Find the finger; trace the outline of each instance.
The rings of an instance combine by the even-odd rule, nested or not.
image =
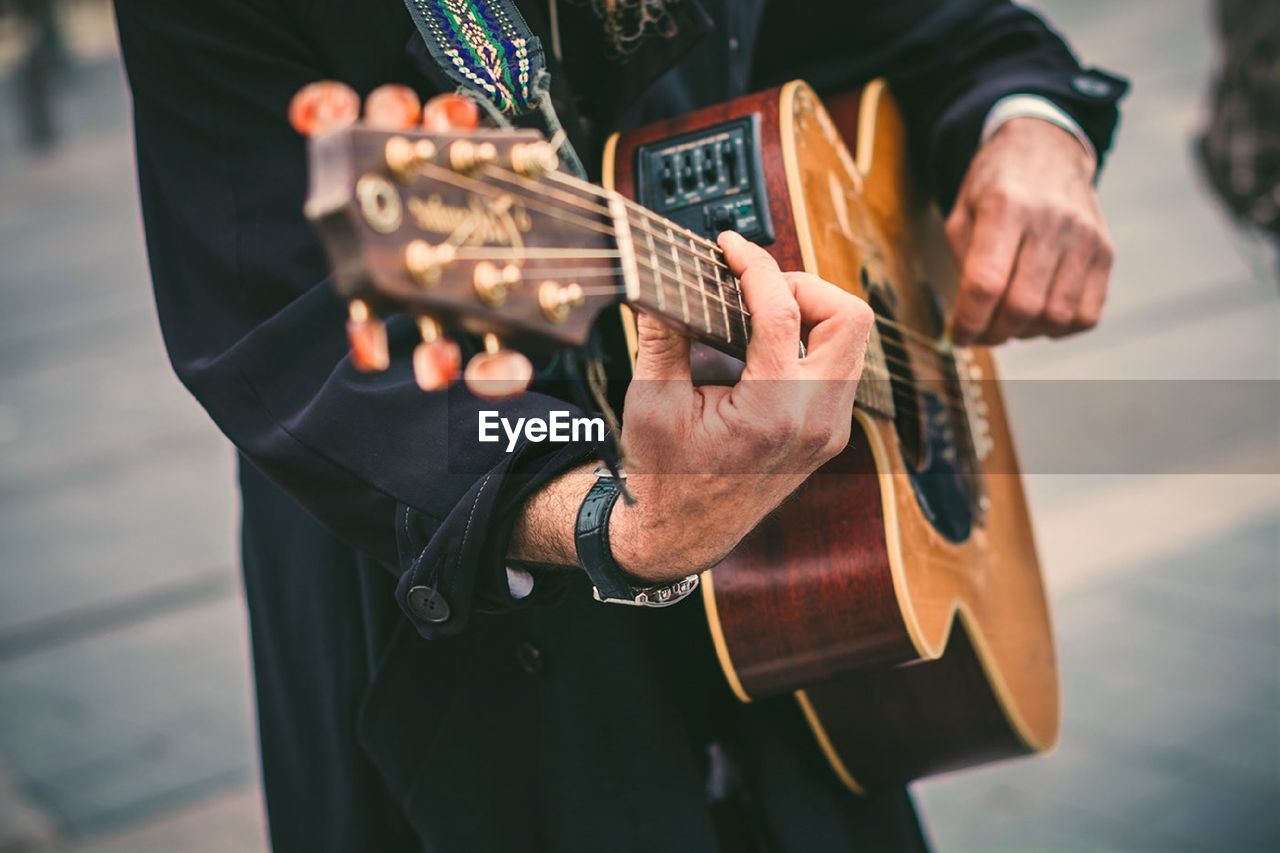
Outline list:
[[[961,283],[949,331],[954,342],[962,344],[974,341],[987,330],[997,306],[1009,283],[1018,250],[1023,238],[1023,223],[1010,206],[981,210],[974,225],[970,244],[961,266]]]
[[[1085,279],[1084,289],[1079,302],[1074,320],[1066,334],[1070,334],[1094,328],[1100,320],[1102,309],[1106,299],[1113,262],[1113,250],[1109,242],[1105,239],[1097,249]]]
[[[717,238],[733,274],[737,277],[751,317],[751,335],[746,356],[747,370],[757,378],[780,378],[788,375],[794,370],[799,358],[800,326],[800,310],[788,284],[775,261],[768,252],[734,232],[724,232]]]
[[[944,230],[954,257],[958,263],[962,263],[967,254],[972,241],[973,223],[968,204],[960,201],[955,206],[945,222]]]
[[[657,319],[644,312],[638,312],[636,316],[637,330],[637,352],[633,380],[650,381],[668,388],[683,389],[692,388],[689,340]]]
[[[984,343],[993,344],[1000,343],[1012,337],[1018,337],[1040,317],[1044,309],[1055,272],[1063,253],[1056,241],[1034,233],[1029,233],[1024,240],[1018,254],[1013,275],[987,330],[980,338]]]
[[[1076,242],[1062,255],[1040,318],[1034,325],[1037,333],[1058,336],[1071,333],[1097,247],[1096,240],[1090,236]]]
[[[789,272],[784,275],[793,292],[800,311],[803,326],[809,329],[806,345],[806,356],[801,364],[807,374],[816,378],[846,380],[855,378],[860,374],[867,343],[874,317],[873,311],[865,301],[814,275],[800,272]]]

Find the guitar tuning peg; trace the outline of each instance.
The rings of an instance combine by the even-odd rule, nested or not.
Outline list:
[[[371,314],[366,303],[358,299],[352,301],[349,306],[349,318],[346,326],[352,363],[359,370],[363,372],[383,371],[390,365],[390,358],[386,328],[382,321]]]
[[[546,173],[556,170],[560,164],[555,145],[544,140],[530,143],[519,143],[512,146],[509,157],[511,170],[525,177],[536,180]]]
[[[428,132],[473,131],[479,126],[479,105],[472,99],[454,94],[444,94],[432,97],[424,104],[422,119],[422,128]]]
[[[554,323],[561,323],[566,320],[572,308],[582,306],[585,302],[585,296],[581,285],[576,282],[564,285],[552,280],[546,280],[539,286],[538,297],[539,306],[547,319]]]
[[[417,94],[408,86],[397,84],[386,84],[371,91],[365,100],[364,117],[366,124],[375,128],[393,130],[408,130],[418,127],[422,112],[421,103]]]
[[[358,120],[360,111],[359,95],[351,87],[339,82],[326,80],[311,83],[299,90],[290,101],[288,112],[290,122],[296,131],[305,136],[309,137],[350,126]]]
[[[491,142],[485,142],[477,144],[465,139],[460,139],[450,144],[448,154],[450,166],[457,172],[467,173],[476,171],[493,162],[497,159],[497,149]]]
[[[533,367],[529,359],[519,352],[503,349],[496,335],[486,334],[484,338],[485,352],[477,355],[469,361],[464,371],[464,376],[468,389],[477,396],[486,399],[497,400],[518,395],[528,389],[533,377]]]
[[[432,318],[423,316],[418,319],[418,324],[423,341],[416,346],[413,355],[413,367],[415,379],[421,389],[429,392],[445,388],[459,376],[461,365],[461,354],[458,345],[444,335],[438,322]]]
[[[406,247],[404,257],[406,268],[417,283],[425,287],[432,287],[440,281],[442,269],[452,263],[456,256],[456,248],[448,243],[433,246],[424,240],[417,239],[410,242]]]
[[[473,270],[473,285],[478,298],[490,307],[498,307],[504,303],[509,291],[518,285],[521,279],[521,272],[519,267],[511,262],[500,267],[488,261],[480,261]]]
[[[387,139],[384,148],[384,156],[388,167],[399,181],[407,182],[413,179],[426,164],[430,163],[437,153],[434,143],[428,139],[419,139],[414,142],[403,136],[396,135]]]

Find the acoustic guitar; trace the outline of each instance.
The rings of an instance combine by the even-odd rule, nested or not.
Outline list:
[[[617,319],[620,304],[634,355],[630,306],[660,317],[705,346],[740,359],[750,337],[750,315],[712,237],[730,227],[768,248],[784,269],[803,269],[867,299],[876,312],[848,448],[814,475],[701,582],[707,618],[725,679],[742,702],[792,692],[835,774],[855,793],[1051,747],[1059,722],[1058,680],[1051,627],[1019,471],[990,351],[950,346],[943,331],[945,301],[956,279],[936,210],[911,177],[902,118],[883,82],[823,103],[809,86],[799,81],[610,138],[604,155],[603,188],[561,172],[553,145],[531,130],[394,130],[358,123],[321,133],[309,140],[311,187],[305,210],[323,237],[339,292],[350,301],[353,361],[367,370],[385,366],[388,358],[379,317],[400,312],[416,318],[425,338],[413,356],[420,385],[435,389],[462,371],[475,389],[490,396],[521,391],[532,373],[520,352],[587,346],[595,325]],[[449,329],[483,335],[484,349],[463,368]]]

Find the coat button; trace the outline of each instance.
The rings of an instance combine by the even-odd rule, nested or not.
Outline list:
[[[1113,90],[1112,85],[1107,81],[1088,73],[1076,75],[1071,81],[1074,88],[1080,93],[1090,97],[1103,98],[1110,96]]]
[[[516,658],[523,671],[530,675],[536,675],[542,672],[545,664],[541,650],[529,641],[523,641],[516,647]]]
[[[418,586],[410,589],[408,595],[408,602],[411,612],[417,617],[428,622],[438,623],[446,621],[450,615],[450,608],[447,602],[441,594],[435,590],[425,586]]]

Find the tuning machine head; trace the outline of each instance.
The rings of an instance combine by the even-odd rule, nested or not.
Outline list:
[[[422,112],[421,102],[416,92],[407,86],[398,84],[387,84],[373,89],[366,98],[364,108],[364,119],[366,124],[374,128],[390,130],[408,130],[418,127]]]
[[[516,264],[508,263],[500,267],[490,261],[482,261],[476,264],[473,273],[473,283],[475,291],[480,300],[490,307],[498,307],[504,303],[510,290],[519,284],[521,277],[520,269]]]
[[[407,245],[404,254],[405,266],[416,282],[424,287],[432,287],[439,282],[443,268],[451,264],[455,260],[457,251],[453,245],[448,243],[433,245],[422,239],[414,239]]]
[[[323,80],[306,85],[293,96],[288,107],[289,121],[296,131],[304,136],[312,137],[353,125],[360,118],[360,99],[353,88],[337,81]]]
[[[567,319],[571,308],[583,305],[585,301],[585,296],[581,285],[577,283],[563,284],[548,279],[540,285],[538,291],[538,302],[540,308],[547,319],[554,323],[562,323]]]
[[[445,336],[438,322],[432,318],[424,316],[417,319],[422,341],[415,348],[413,355],[413,368],[415,379],[420,388],[429,392],[443,389],[457,379],[461,370],[461,353],[457,343]]]
[[[404,136],[395,135],[388,138],[384,146],[384,156],[387,166],[399,181],[406,182],[414,178],[425,165],[433,161],[437,153],[436,145],[430,139],[420,139],[412,141]]]
[[[473,394],[484,399],[497,400],[516,396],[528,389],[533,377],[533,365],[527,357],[516,351],[504,349],[496,335],[487,333],[483,338],[485,351],[471,358],[464,371],[464,378],[468,388]]]
[[[517,143],[512,146],[509,154],[511,170],[525,177],[536,180],[545,174],[556,170],[559,166],[559,159],[554,145],[546,140],[526,143]]]
[[[431,98],[424,104],[422,119],[422,128],[428,132],[473,131],[479,126],[480,114],[479,106],[473,99],[455,94],[442,94]]]
[[[362,300],[356,299],[349,304],[349,316],[346,326],[352,364],[361,372],[373,372],[386,370],[390,363],[390,357],[386,327],[380,319],[372,315],[366,303]]]
[[[456,171],[462,173],[473,173],[496,161],[498,154],[496,146],[490,142],[483,142],[477,143],[464,139],[460,139],[450,143],[448,150],[448,157],[449,165]]]

